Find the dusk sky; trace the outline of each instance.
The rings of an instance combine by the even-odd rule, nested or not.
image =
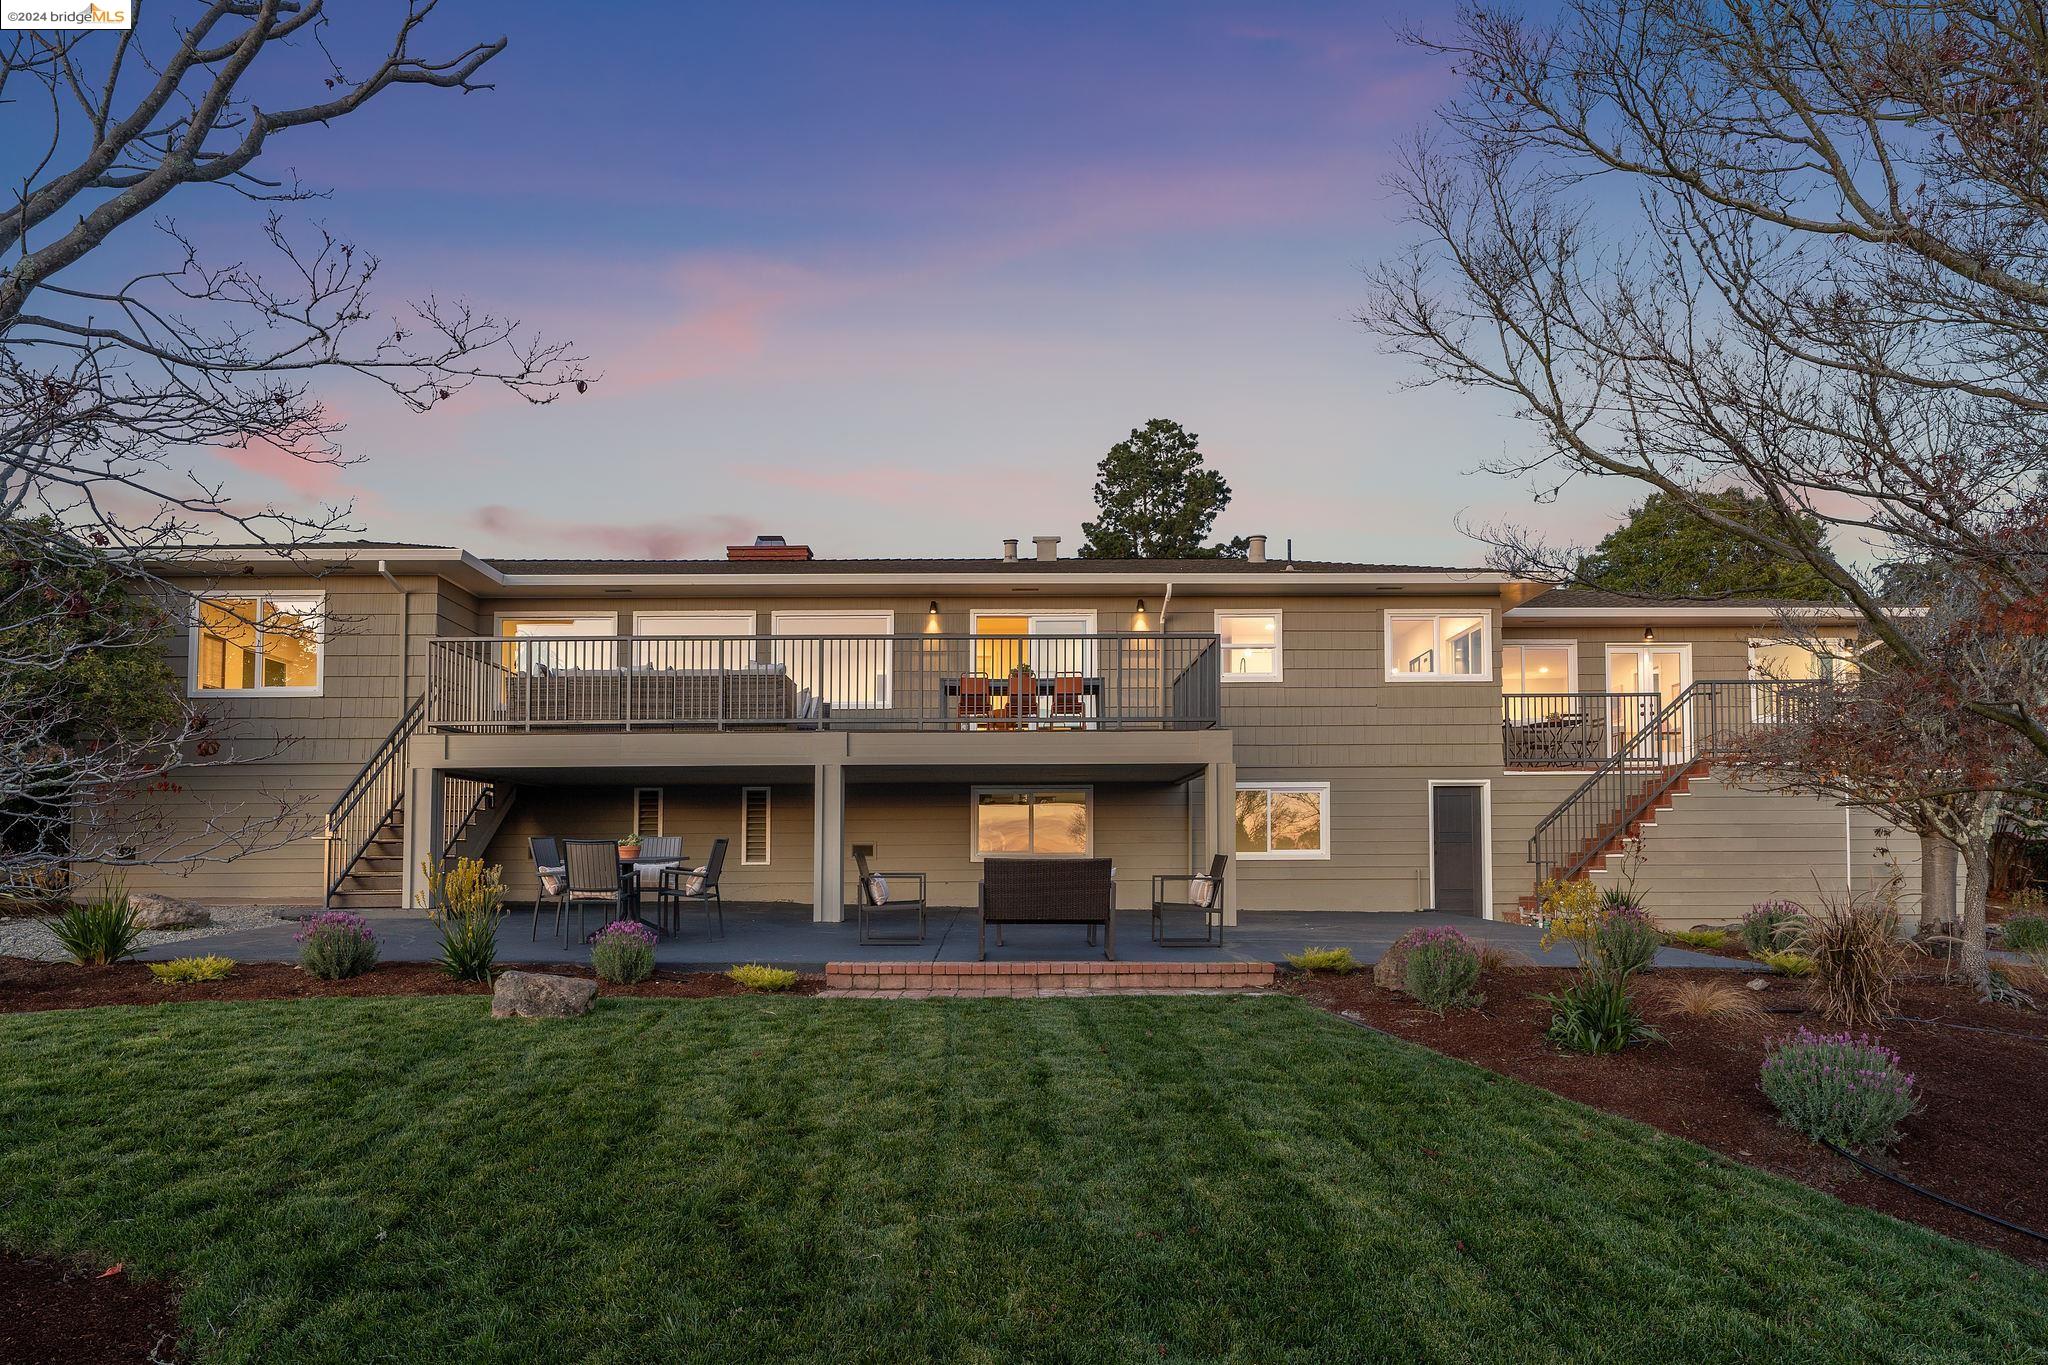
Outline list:
[[[808,542],[822,554],[994,554],[1002,537],[1057,533],[1077,547],[1096,460],[1134,425],[1169,416],[1193,430],[1237,491],[1219,534],[1263,532],[1305,557],[1465,564],[1483,552],[1453,528],[1456,516],[1530,518],[1567,538],[1597,535],[1631,489],[1587,489],[1561,507],[1532,507],[1523,488],[1472,471],[1479,461],[1534,439],[1490,397],[1401,389],[1413,373],[1351,320],[1365,299],[1361,269],[1403,240],[1382,176],[1394,145],[1453,88],[1447,71],[1397,41],[1398,12],[1358,5],[635,6],[629,24],[569,24],[559,4],[444,5],[429,27],[441,48],[504,31],[511,49],[488,69],[494,93],[391,92],[360,117],[295,135],[277,158],[335,196],[301,208],[384,258],[386,303],[427,289],[466,297],[578,342],[603,383],[545,409],[493,395],[418,417],[368,393],[342,392],[356,466],[343,471],[244,472],[237,487],[258,497],[351,496],[368,535],[464,544],[485,553],[694,555],[765,530]]]

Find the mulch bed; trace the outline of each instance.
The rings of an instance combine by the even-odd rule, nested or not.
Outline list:
[[[104,1365],[173,1360],[177,1335],[178,1296],[169,1287],[133,1280],[124,1272],[103,1276],[103,1268],[84,1268],[0,1252],[0,1360],[13,1365]]]
[[[384,962],[363,975],[339,981],[323,981],[284,963],[240,962],[225,981],[176,985],[160,984],[140,962],[93,968],[0,956],[0,1013],[122,1005],[217,1001],[413,995],[489,995],[489,986],[451,980],[433,963]],[[709,998],[747,993],[721,973],[660,970],[648,981],[629,986],[603,985],[602,997]],[[566,964],[505,964],[503,970],[521,969],[590,978],[590,969]],[[823,988],[823,977],[802,977],[789,994],[812,994]]]
[[[1568,973],[1554,968],[1519,967],[1493,972],[1482,982],[1486,1005],[1437,1017],[1401,994],[1376,988],[1366,972],[1343,977],[1290,975],[1283,984],[1312,1002],[1424,1046],[1680,1136],[1849,1201],[2048,1267],[2048,1247],[1965,1215],[1866,1173],[1781,1124],[1757,1082],[1767,1042],[1803,1024],[1822,1030],[1802,983],[1771,976],[1759,1002],[1770,1012],[1755,1021],[1695,1020],[1662,1013],[1655,1003],[1656,982],[1690,978],[1742,984],[1751,979],[1708,968],[1647,973],[1640,988],[1646,1016],[1667,1039],[1601,1058],[1562,1052],[1543,1040],[1550,1010],[1533,997],[1562,987]],[[2020,1225],[2048,1233],[2048,1124],[2048,1015],[1977,1002],[1972,993],[1934,977],[1919,977],[1901,987],[1898,1017],[1878,1032],[1916,1076],[1923,1102],[1882,1164],[1914,1183]]]

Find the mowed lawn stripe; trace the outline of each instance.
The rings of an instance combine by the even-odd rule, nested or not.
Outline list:
[[[2044,1358],[2048,1281],[2015,1263],[1720,1160],[1701,1148],[1335,1020],[1291,999],[1229,997],[880,1002],[773,999],[604,1001],[583,1021],[492,1022],[476,998],[442,997],[115,1008],[0,1017],[0,1241],[19,1250],[78,1254],[179,1281],[199,1357],[217,1361],[1066,1360],[1967,1360]]]

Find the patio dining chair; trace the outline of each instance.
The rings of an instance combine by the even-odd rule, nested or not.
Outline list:
[[[1218,853],[1205,874],[1158,874],[1153,877],[1151,928],[1153,941],[1163,947],[1222,946],[1223,893],[1229,855]],[[1168,933],[1167,913],[1184,911],[1199,915],[1203,928],[1201,936]],[[1183,889],[1178,897],[1168,896],[1168,887],[1177,884]]]
[[[963,726],[973,728],[989,723],[994,717],[993,685],[990,677],[980,673],[967,673],[960,676],[957,696],[956,717]]]
[[[1085,720],[1087,715],[1085,689],[1087,680],[1078,673],[1062,673],[1054,676],[1051,682],[1049,714],[1055,724]]]
[[[722,903],[719,881],[729,842],[725,837],[713,841],[707,862],[701,869],[687,870],[680,867],[667,868],[662,871],[655,891],[657,919],[671,932],[679,929],[682,909],[686,903],[694,901],[704,907],[708,925],[715,911],[718,938],[724,938]]]
[[[556,905],[557,923],[555,932],[560,933],[563,901],[567,890],[566,868],[560,839],[548,836],[529,837],[529,851],[534,865],[538,888],[535,899],[530,941],[537,941],[538,926],[544,904],[551,901]]]
[[[563,841],[567,872],[567,886],[558,925],[566,926],[567,912],[572,906],[576,912],[580,943],[586,935],[584,931],[588,913],[593,908],[602,909],[607,916],[606,923],[626,917],[629,912],[628,890],[621,872],[617,841],[609,839],[569,839]]]
[[[926,936],[928,881],[927,874],[920,872],[874,872],[869,869],[866,852],[856,848],[854,855],[858,873],[857,896],[858,942],[862,944],[903,944],[922,943]],[[890,911],[915,911],[915,933],[899,930],[881,934],[873,927],[878,912],[886,909]],[[914,896],[902,894],[890,881],[906,883],[915,880],[918,889]],[[886,898],[876,893],[886,887]]]

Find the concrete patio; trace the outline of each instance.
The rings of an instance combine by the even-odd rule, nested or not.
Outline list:
[[[804,906],[736,903],[726,908],[724,938],[716,937],[699,912],[689,913],[679,933],[661,938],[655,951],[659,966],[683,970],[719,970],[752,961],[819,973],[828,962],[974,962],[978,927],[973,909],[934,908],[922,944],[862,946],[854,923],[816,923]],[[1542,950],[1539,929],[1442,913],[1243,912],[1221,947],[1163,948],[1151,942],[1148,913],[1122,910],[1117,917],[1117,960],[1130,963],[1279,962],[1306,947],[1349,947],[1361,963],[1375,962],[1395,939],[1410,929],[1440,925],[1457,928],[1473,938],[1512,948],[1545,965],[1571,966],[1569,950]],[[275,924],[151,948],[140,955],[146,960],[161,960],[203,951],[248,961],[294,961],[296,922],[281,919]],[[988,961],[1102,961],[1101,947],[1089,948],[1083,928],[1056,926],[1008,926],[1000,948],[990,932]],[[580,944],[565,948],[551,933],[553,912],[544,915],[534,939],[532,911],[517,907],[501,927],[499,959],[504,963],[586,963],[589,950]],[[410,910],[367,911],[386,961],[427,961],[439,956],[437,930],[423,915]],[[1755,964],[1666,947],[1658,953],[1657,966],[1755,970]]]

